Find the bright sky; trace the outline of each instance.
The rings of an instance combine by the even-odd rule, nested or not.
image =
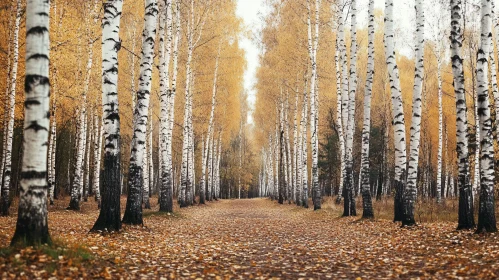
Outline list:
[[[248,95],[249,106],[250,105],[252,109],[256,98],[256,93],[253,86],[256,81],[255,77],[259,62],[259,52],[258,47],[250,40],[252,38],[242,37],[240,41],[240,46],[245,50],[246,56],[247,68],[244,77],[244,87]],[[265,0],[237,0],[237,15],[243,19],[246,27],[251,31],[259,29],[261,22],[259,19],[259,15],[263,12],[265,8],[263,2]],[[248,122],[252,124],[253,120],[251,114],[248,117]]]
[[[413,36],[415,30],[414,17],[414,0],[396,0],[394,3],[396,36],[397,48],[401,53],[408,56],[412,55]],[[259,58],[258,60],[259,51],[258,47],[252,42],[250,38],[242,37],[240,41],[240,45],[246,52],[247,69],[244,76],[244,87],[248,94],[248,100],[252,109],[256,98],[256,93],[253,88],[256,81],[255,75],[259,64]],[[253,32],[261,28],[261,15],[266,13],[264,2],[266,0],[237,0],[237,15],[243,19],[246,27]],[[357,0],[358,14],[358,28],[365,28],[367,24],[367,12],[368,0]],[[384,10],[384,0],[375,0],[375,8]],[[251,113],[248,117],[248,122],[252,123]],[[326,5],[327,1],[322,1],[322,5]],[[429,1],[425,1],[426,5],[430,5]]]

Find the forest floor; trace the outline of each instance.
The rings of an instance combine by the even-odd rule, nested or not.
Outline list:
[[[68,200],[57,201],[55,206],[50,206],[49,219],[50,234],[57,245],[51,248],[46,247],[19,249],[7,247],[13,234],[16,220],[16,215],[0,218],[0,278],[48,278],[52,277],[109,278],[210,278],[224,279],[279,278],[283,279],[312,278],[317,279],[360,278],[364,279],[383,278],[472,278],[491,279],[499,277],[499,234],[477,235],[470,231],[455,232],[456,224],[451,222],[430,222],[411,228],[402,228],[397,224],[385,219],[370,221],[361,220],[357,217],[341,218],[341,206],[330,203],[323,210],[315,211],[286,204],[280,205],[267,199],[223,200],[184,209],[178,209],[171,215],[157,213],[156,199],[152,199],[153,210],[145,210],[145,227],[127,226],[119,233],[102,235],[88,233],[99,213],[94,202],[84,203],[81,212],[64,210]]]

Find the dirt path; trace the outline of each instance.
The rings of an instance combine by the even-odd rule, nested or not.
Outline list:
[[[428,224],[412,229],[401,229],[391,221],[358,221],[357,217],[339,218],[336,210],[328,209],[314,212],[291,205],[279,205],[266,199],[225,200],[179,210],[175,215],[159,215],[154,211],[147,211],[145,215],[145,227],[127,227],[120,233],[105,236],[87,233],[98,213],[96,209],[84,209],[83,213],[58,210],[51,212],[49,221],[52,236],[70,244],[85,244],[95,255],[94,260],[78,265],[66,265],[55,271],[56,275],[66,275],[70,273],[86,278],[95,277],[158,278],[162,276],[181,279],[202,277],[243,278],[266,278],[275,277],[285,279],[309,278],[320,279],[354,278],[359,277],[367,279],[401,277],[443,278],[464,277],[496,278],[499,273],[499,242],[496,235],[478,236],[468,232],[453,232],[454,224]],[[0,218],[0,240],[5,247],[12,234],[15,217]],[[0,269],[16,275],[23,267],[16,268],[7,260],[0,259]],[[31,269],[38,272],[45,267],[32,263]],[[43,273],[37,276],[51,276]]]

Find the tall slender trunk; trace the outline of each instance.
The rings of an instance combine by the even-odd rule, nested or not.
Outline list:
[[[84,178],[83,199],[85,202],[88,200],[88,196],[91,191],[90,188],[89,177],[90,179],[90,167],[91,147],[92,143],[93,127],[92,118],[91,120],[92,111],[91,111],[89,116],[85,117],[87,118],[87,122],[89,126],[88,133],[86,141],[86,152],[85,161]]]
[[[93,186],[93,190],[95,194],[95,199],[97,202],[99,209],[101,204],[100,187],[100,178],[101,166],[102,144],[102,140],[103,130],[102,121],[96,114],[94,117],[95,136],[94,137],[94,163]]]
[[[221,40],[218,47],[218,49],[215,64],[213,83],[212,94],[211,108],[209,121],[208,128],[207,139],[211,139],[212,132],[213,128],[213,122],[216,104],[217,83],[218,75],[219,61],[221,49]],[[200,182],[200,203],[204,205],[205,196],[204,192],[206,183],[205,181],[206,175],[206,165],[207,157],[209,145],[206,145],[203,150],[202,165],[202,174]]]
[[[302,177],[301,179],[302,183],[301,197],[302,201],[301,203],[304,208],[309,208],[308,201],[308,148],[307,150],[308,145],[307,141],[308,137],[307,132],[308,118],[307,120],[308,112],[308,107],[307,92],[305,89],[304,94],[304,104],[303,102],[304,109],[302,119],[303,119],[302,136],[302,147],[301,162],[302,160],[301,169],[302,167],[301,173]]]
[[[404,214],[403,196],[406,186],[406,166],[407,162],[406,147],[406,137],[405,120],[403,108],[403,102],[400,85],[399,75],[399,71],[397,66],[394,48],[395,44],[394,39],[393,8],[393,0],[386,0],[385,5],[385,32],[384,36],[386,61],[388,69],[392,102],[394,139],[395,143],[395,178],[394,176],[395,185],[394,221],[402,221]]]
[[[374,218],[370,187],[370,176],[369,153],[370,123],[371,99],[373,82],[374,72],[374,0],[369,1],[368,15],[369,19],[368,28],[368,50],[367,73],[365,90],[364,101],[364,119],[362,137],[362,154],[361,177],[362,186],[361,188],[363,203],[363,213],[362,218]]]
[[[155,183],[154,169],[153,158],[153,121],[152,106],[150,107],[149,122],[149,132],[148,143],[149,147],[148,152],[148,160],[147,165],[148,163],[149,179],[149,186],[150,190],[148,199],[148,203],[150,203],[149,201],[149,197],[151,197],[153,191],[155,191],[154,183]]]
[[[213,187],[213,178],[214,174],[213,169],[214,165],[213,164],[213,150],[214,146],[213,141],[214,143],[214,138],[213,136],[209,139],[207,139],[208,143],[208,155],[207,159],[208,163],[207,170],[208,168],[208,174],[207,191],[206,193],[208,202],[209,201],[211,201],[213,196],[212,191]]]
[[[341,68],[345,68],[345,66],[340,66],[340,61],[343,62],[343,53],[342,49],[344,44],[343,17],[341,9],[338,13],[339,17],[338,32],[336,44],[335,60],[336,72],[337,105],[337,128],[339,141],[340,157],[340,174],[338,190],[338,195],[336,201],[338,205],[341,201],[343,194],[344,179],[346,175],[345,156],[345,142],[343,126],[342,115],[342,98],[343,94],[342,81],[342,73]]]
[[[443,144],[443,124],[442,91],[441,65],[440,57],[439,59],[438,57],[437,77],[438,89],[439,123],[438,149],[437,160],[437,176],[436,195],[436,199],[437,203],[441,203],[442,193],[442,166]],[[443,195],[445,196],[445,191]]]
[[[319,17],[320,1],[316,0],[315,5],[315,23],[314,34],[312,35],[310,0],[307,0],[308,17],[307,21],[308,31],[308,47],[311,64],[310,102],[310,120],[312,155],[312,176],[311,180],[313,195],[314,210],[318,210],[321,209],[321,192],[319,184],[318,155],[318,100],[316,88],[317,88],[317,52],[319,36]]]
[[[150,173],[149,172],[149,152],[151,149],[148,144],[148,137],[146,137],[146,143],[144,148],[143,167],[143,173],[142,194],[142,203],[144,208],[147,209],[151,209],[149,198],[150,191],[149,178]]]
[[[51,243],[51,239],[48,231],[47,186],[47,144],[49,133],[50,88],[49,77],[49,50],[50,46],[49,31],[49,19],[50,5],[49,1],[35,0],[27,2],[26,13],[26,61],[24,115],[23,155],[21,167],[19,207],[15,233],[10,244],[22,243],[26,246],[40,244]]]
[[[19,32],[21,16],[21,0],[17,0],[16,17],[15,21],[13,45],[13,61],[10,86],[10,92],[8,110],[7,134],[3,137],[6,137],[5,154],[4,161],[5,159],[5,164],[3,172],[3,182],[1,190],[1,215],[6,217],[9,213],[10,201],[10,190],[12,171],[12,148],[14,127],[15,109],[15,102],[17,78],[19,51]],[[36,2],[32,4],[32,9],[45,9],[44,4]]]
[[[238,153],[239,164],[238,177],[238,199],[241,199],[241,183],[242,163],[242,132],[243,126],[242,121],[242,117],[241,117],[239,133],[238,138],[239,138]],[[282,204],[282,202],[280,199],[280,203]]]
[[[286,99],[285,117],[284,118],[285,124],[284,122],[285,128],[284,126],[285,132],[285,153],[286,163],[284,167],[285,167],[286,177],[286,196],[289,204],[290,202],[291,204],[292,196],[292,190],[293,180],[291,171],[292,167],[292,163],[290,147],[289,128],[288,118],[289,108],[289,94],[287,94]]]
[[[407,184],[404,193],[403,210],[404,208],[402,223],[403,226],[410,226],[415,225],[414,212],[414,207],[417,197],[417,175],[419,161],[420,135],[422,108],[422,101],[421,97],[424,71],[424,31],[425,23],[423,4],[423,0],[416,0],[415,6],[416,16],[416,44],[415,48],[416,56],[416,60],[415,75],[413,93],[413,103],[411,124],[410,133],[410,142],[407,177]]]
[[[160,150],[159,158],[160,170],[159,175],[161,179],[159,197],[160,211],[173,212],[173,197],[172,182],[173,178],[171,172],[171,159],[169,150],[171,138],[170,123],[174,120],[170,120],[171,115],[170,111],[174,109],[172,105],[174,101],[174,97],[170,97],[175,94],[175,87],[170,88],[169,71],[170,59],[172,50],[171,47],[172,41],[173,21],[172,14],[173,8],[171,0],[160,1],[159,35],[160,39],[159,45],[160,73],[160,94],[161,104],[159,140]],[[166,40],[166,47],[164,42],[165,34],[164,36],[165,26],[167,31]]]
[[[473,185],[472,190],[473,188],[473,199],[476,200],[478,196],[478,192],[480,183],[480,131],[480,121],[478,109],[478,92],[473,88],[474,104],[475,129],[475,145],[474,170]]]
[[[119,107],[117,91],[118,89],[118,52],[122,46],[119,37],[120,21],[123,3],[123,0],[109,0],[103,4],[104,14],[102,21],[102,93],[103,115],[103,129],[105,145],[103,177],[102,180],[102,199],[100,213],[91,231],[118,231],[121,229],[120,208],[120,177],[121,172],[120,151],[120,126]]]
[[[215,156],[216,156],[214,169],[215,173],[214,190],[215,188],[214,195],[215,200],[216,200],[221,197],[220,196],[220,168],[222,149],[222,141],[221,136],[222,138],[222,132],[219,132],[218,147],[217,147]]]
[[[356,21],[356,0],[351,1],[351,39],[350,62],[349,91],[349,101],[347,109],[348,111],[348,119],[346,128],[345,151],[345,164],[346,176],[344,182],[344,191],[343,195],[344,199],[344,209],[343,216],[356,216],[356,210],[354,192],[353,155],[353,140],[355,129],[355,111],[357,80],[356,67],[357,69],[357,56]]]
[[[12,58],[11,60],[12,52],[12,19],[13,17],[11,13],[9,17],[8,26],[8,37],[7,66],[6,89],[6,93],[4,98],[4,102],[5,106],[8,106],[9,100],[10,86],[12,70],[11,66]],[[6,148],[8,127],[8,110],[4,109],[4,113],[2,127],[3,127],[2,144],[2,155],[0,165],[0,198],[1,196],[1,187],[3,184],[4,173],[6,152]],[[12,11],[13,7],[11,7],[10,12]]]
[[[126,208],[122,222],[126,224],[143,225],[142,208],[142,195],[144,179],[144,161],[147,165],[147,159],[143,160],[146,153],[145,148],[147,141],[147,132],[149,113],[150,96],[154,54],[154,48],[156,37],[156,28],[158,11],[157,0],[145,0],[145,10],[144,27],[142,35],[142,54],[140,66],[140,72],[138,89],[136,97],[136,106],[134,109],[133,134],[131,146],[130,162],[128,180],[128,191]]]
[[[497,232],[495,213],[494,184],[495,179],[494,160],[494,152],[492,130],[492,123],[489,105],[489,101],[488,66],[487,62],[490,55],[491,25],[491,0],[481,0],[481,29],[480,44],[477,56],[477,83],[478,105],[478,110],[480,121],[480,190],[477,233],[484,232]]]
[[[296,202],[298,201],[297,194],[298,187],[297,178],[298,156],[298,142],[299,142],[297,138],[298,136],[297,122],[298,110],[298,91],[296,92],[295,103],[294,111],[293,132],[293,149],[292,156],[293,154],[292,163],[292,196],[294,201]]]
[[[459,206],[458,229],[472,229],[475,225],[473,212],[473,205],[472,190],[470,182],[470,170],[468,160],[468,138],[467,127],[468,129],[467,117],[466,96],[464,86],[464,80],[463,59],[461,55],[463,36],[461,29],[461,23],[463,15],[461,0],[450,0],[451,16],[451,31],[450,35],[451,47],[451,54],[453,78],[454,89],[456,97],[456,130],[457,144],[456,148],[458,161],[458,174],[457,187],[459,191]]]

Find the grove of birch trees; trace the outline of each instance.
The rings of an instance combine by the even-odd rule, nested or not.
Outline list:
[[[0,4],[0,50],[2,99],[2,126],[0,214],[7,217],[18,206],[16,230],[11,242],[51,243],[47,216],[58,200],[66,203],[67,210],[84,214],[86,206],[96,204],[100,211],[91,232],[121,231],[123,224],[144,226],[144,208],[171,214],[175,209],[213,203],[221,199],[264,197],[317,211],[340,205],[344,217],[360,215],[365,219],[376,219],[375,205],[389,207],[394,221],[409,227],[418,224],[417,215],[430,204],[440,208],[456,201],[457,229],[475,229],[477,233],[497,231],[495,212],[496,159],[499,155],[499,93],[497,79],[499,47],[499,5],[492,0],[423,0],[405,1],[386,0],[378,7],[375,0],[273,0],[265,2],[267,12],[261,16],[261,29],[250,34],[236,13],[235,0],[50,0],[7,0]],[[253,89],[243,88],[247,60],[239,40],[247,35],[261,51]],[[399,11],[411,11],[412,27],[399,26]]]

